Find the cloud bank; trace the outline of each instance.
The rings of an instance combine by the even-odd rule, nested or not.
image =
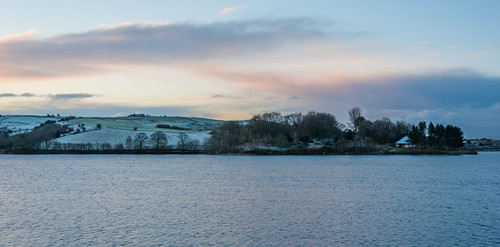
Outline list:
[[[18,94],[10,93],[0,93],[0,98],[4,98],[19,97],[35,97],[36,95],[29,93]]]
[[[73,93],[71,94],[61,94],[49,95],[48,97],[52,100],[67,100],[78,99],[82,99],[89,98],[97,96],[98,95],[93,94],[83,93]]]
[[[306,98],[313,99],[321,103],[336,101],[346,101],[353,104],[362,105],[383,109],[387,108],[396,109],[421,109],[441,107],[471,106],[482,107],[489,106],[500,101],[498,94],[500,90],[500,77],[487,77],[465,69],[444,71],[413,75],[376,75],[365,77],[329,75],[330,74],[305,77],[299,77],[276,73],[270,73],[266,71],[230,70],[204,68],[201,72],[203,76],[209,76],[222,79],[240,87],[257,91],[265,91],[289,97],[291,99]]]
[[[147,64],[163,64],[212,59],[224,59],[266,52],[288,44],[294,44],[308,41],[326,35],[321,30],[321,26],[319,21],[311,19],[289,18],[291,19],[261,20],[206,24],[174,23],[148,23],[124,24],[111,27],[104,27],[83,33],[62,35],[45,39],[34,39],[30,36],[20,35],[15,38],[4,38],[0,40],[0,76],[8,78],[14,77],[33,78],[47,78],[97,73],[109,66]]]
[[[15,94],[13,93],[0,93],[0,98],[9,98],[24,97],[28,98],[35,97],[45,97],[45,96],[52,100],[63,100],[80,99],[89,98],[99,96],[95,94],[81,93],[60,94],[39,95],[34,94],[30,93]]]

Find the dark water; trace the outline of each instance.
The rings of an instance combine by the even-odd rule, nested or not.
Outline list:
[[[481,153],[477,156],[200,156],[0,156],[0,246],[155,246],[164,245],[187,246],[225,245],[270,246],[500,246],[500,153]]]

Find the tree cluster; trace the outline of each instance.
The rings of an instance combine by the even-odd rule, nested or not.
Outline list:
[[[211,132],[211,138],[205,142],[205,149],[214,153],[228,153],[241,151],[242,145],[249,144],[255,146],[274,146],[280,148],[287,148],[292,145],[299,146],[305,146],[309,143],[315,140],[332,143],[342,137],[342,131],[343,125],[339,123],[333,115],[328,113],[310,111],[306,114],[299,113],[295,113],[284,115],[278,112],[273,112],[256,115],[245,124],[233,121],[227,122],[220,128]]]
[[[68,133],[72,130],[66,125],[60,126],[54,121],[49,120],[39,126],[35,127],[31,132],[10,136],[4,132],[0,133],[0,149],[17,150],[36,150],[41,149],[43,144],[48,142],[53,139],[58,138],[63,134]]]
[[[172,148],[168,146],[168,139],[166,133],[161,131],[157,131],[149,136],[144,133],[140,133],[136,134],[134,138],[127,136],[125,143],[125,149],[131,150],[142,151],[146,149],[153,149],[158,152],[163,151],[169,149],[171,150]],[[182,152],[199,150],[201,146],[200,141],[191,139],[185,132],[180,132],[178,135],[177,150],[180,150]]]
[[[355,126],[352,130],[345,130],[345,136],[347,140],[365,140],[369,139],[375,143],[384,144],[390,144],[395,142],[404,136],[408,134],[410,130],[412,125],[407,123],[403,121],[392,122],[392,120],[386,117],[378,120],[372,121],[368,120],[361,116],[354,120],[352,125]]]
[[[227,122],[220,128],[211,132],[211,138],[205,142],[205,149],[212,153],[230,153],[255,150],[264,148],[295,149],[304,150],[312,144],[318,143],[322,146],[324,153],[366,153],[374,151],[376,144],[392,145],[398,140],[407,135],[411,138],[412,142],[416,143],[421,147],[437,149],[454,149],[462,147],[463,133],[458,127],[449,125],[445,127],[439,124],[435,126],[431,123],[427,132],[427,126],[425,122],[414,125],[401,121],[394,122],[390,119],[385,117],[374,121],[367,120],[359,107],[354,107],[348,112],[350,118],[349,129],[336,120],[335,116],[329,113],[311,111],[306,114],[296,113],[284,115],[278,112],[271,112],[253,116],[248,122],[239,122],[233,121]]]
[[[180,127],[178,126],[174,126],[166,124],[157,124],[156,127],[157,128],[169,129],[184,130],[188,130],[190,129]]]
[[[426,121],[418,122],[418,125],[412,126],[411,130],[408,136],[413,144],[420,148],[425,148],[455,150],[460,148],[464,146],[463,142],[464,140],[463,135],[463,131],[459,127],[451,125],[446,125],[438,124],[434,125],[431,121],[427,127]]]

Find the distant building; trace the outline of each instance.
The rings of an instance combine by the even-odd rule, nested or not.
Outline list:
[[[407,148],[413,148],[415,147],[411,142],[409,137],[407,136],[405,136],[395,143],[396,147]]]

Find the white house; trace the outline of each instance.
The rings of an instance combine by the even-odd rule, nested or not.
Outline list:
[[[416,146],[412,144],[409,137],[408,136],[404,136],[404,137],[400,139],[400,140],[395,143],[396,147],[408,148],[412,148]]]

